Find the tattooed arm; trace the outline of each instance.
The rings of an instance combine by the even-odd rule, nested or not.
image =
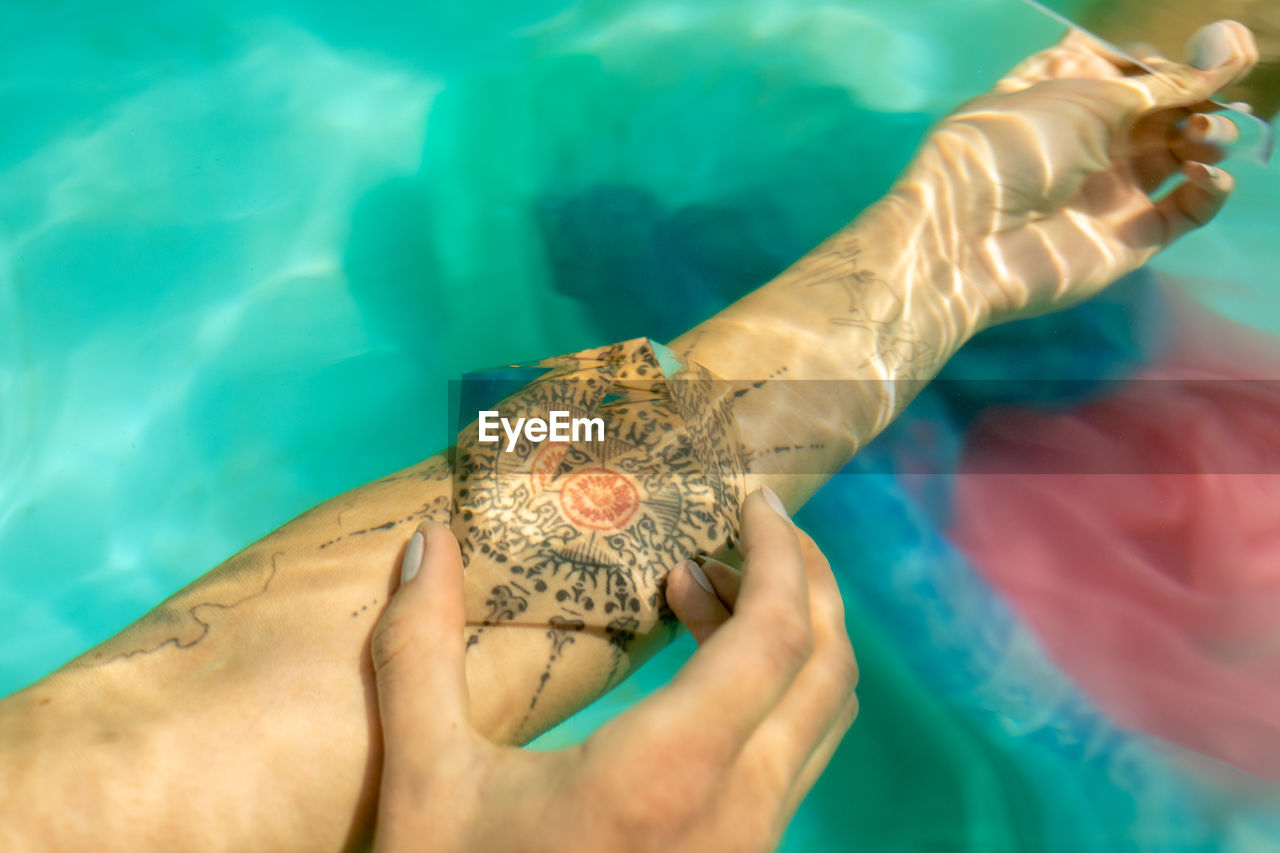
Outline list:
[[[1218,35],[1220,61],[1212,72],[1168,65],[1155,75],[1129,76],[1076,38],[1029,60],[987,97],[963,108],[938,129],[892,194],[780,277],[672,344],[719,375],[746,380],[735,401],[750,487],[766,481],[794,506],[880,429],[965,339],[984,324],[1059,306],[1091,294],[1218,209],[1230,181],[1187,160],[1213,156],[1176,129],[1187,108],[1245,72],[1253,59],[1247,34],[1231,27]],[[0,849],[337,849],[367,842],[382,753],[369,651],[370,628],[385,604],[409,534],[423,519],[449,520],[452,462],[443,454],[321,505],[287,524],[174,596],[134,626],[0,705]],[[612,438],[625,444],[602,475],[579,465],[555,493],[530,491],[493,510],[499,532],[545,526],[546,541],[489,543],[477,531],[467,572],[468,649],[466,664],[475,727],[497,740],[516,743],[544,730],[600,694],[665,636],[658,587],[675,547],[705,549],[728,537],[707,494],[679,506],[654,472],[684,463],[682,445],[660,442],[661,430],[634,409],[615,420]],[[573,487],[637,509],[573,515]],[[1189,182],[1155,205],[1143,193],[1181,167]],[[1131,140],[1155,147],[1113,157],[1123,130]]]

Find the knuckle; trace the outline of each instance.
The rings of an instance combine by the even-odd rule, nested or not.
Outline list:
[[[616,784],[601,780],[589,787],[586,797],[594,814],[605,818],[609,834],[619,842],[612,847],[623,850],[646,850],[663,849],[680,837],[699,812],[700,798],[690,792],[699,790],[698,773],[683,761],[673,765],[681,767],[681,783],[677,785],[658,783],[659,775],[649,776],[647,783],[619,790]]]
[[[1156,65],[1158,73],[1149,80],[1148,87],[1151,105],[1172,105],[1176,103],[1196,101],[1211,94],[1211,86],[1201,74],[1192,68],[1171,63]]]
[[[847,694],[853,694],[859,682],[860,672],[855,653],[848,637],[842,634],[837,640],[831,656],[831,666],[834,676],[842,691]]]
[[[815,645],[815,638],[812,625],[806,614],[799,614],[793,609],[779,607],[771,623],[773,627],[770,647],[774,664],[784,670],[798,669],[802,665],[812,656]]]
[[[744,765],[743,773],[750,777],[750,783],[755,795],[752,799],[758,804],[777,804],[783,800],[795,781],[797,769],[794,761],[787,759],[799,749],[794,733],[775,727],[765,736],[757,735],[758,740],[749,762]]]
[[[837,729],[841,734],[841,738],[851,728],[859,713],[860,705],[859,701],[856,695],[851,695],[836,721]]]
[[[802,554],[805,562],[820,570],[830,570],[830,565],[826,557],[817,544],[809,535],[801,533],[799,537],[800,541]]]
[[[409,643],[403,620],[389,612],[378,625],[371,638],[371,651],[375,672],[380,674],[394,665],[394,661],[404,652]]]

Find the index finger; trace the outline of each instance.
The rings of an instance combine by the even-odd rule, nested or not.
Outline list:
[[[744,558],[742,585],[732,617],[703,644],[667,687],[655,694],[618,722],[641,739],[642,748],[653,749],[655,739],[674,750],[671,754],[696,756],[714,766],[727,767],[758,725],[779,701],[813,651],[814,637],[809,608],[809,589],[801,546],[792,523],[773,510],[760,492],[754,493],[743,503],[740,546]]]

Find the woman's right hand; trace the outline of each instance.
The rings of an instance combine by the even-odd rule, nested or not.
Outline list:
[[[773,849],[799,803],[825,767],[856,714],[856,665],[845,628],[842,603],[832,570],[813,542],[784,516],[775,497],[756,492],[744,502],[741,523],[743,572],[710,562],[704,574],[682,566],[670,574],[667,601],[698,640],[699,649],[671,683],[576,746],[544,753],[493,744],[471,727],[464,665],[462,564],[457,542],[444,525],[431,524],[406,552],[404,580],[374,633],[373,650],[385,755],[375,842],[378,850],[486,851],[575,850],[658,851],[761,851]]]

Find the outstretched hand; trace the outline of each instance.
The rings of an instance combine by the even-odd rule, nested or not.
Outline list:
[[[1220,209],[1234,185],[1230,174],[1211,165],[1223,157],[1222,143],[1232,141],[1234,128],[1207,99],[1247,75],[1259,58],[1251,33],[1236,21],[1222,21],[1201,29],[1188,44],[1189,65],[1150,55],[1138,57],[1157,73],[1139,68],[1075,29],[1058,44],[1023,61],[990,92],[960,107],[935,129],[895,192],[922,199],[939,216],[937,230],[965,298],[985,302],[993,322],[1055,310],[1088,298],[1191,230],[1207,223]],[[1149,196],[1179,172],[1182,180],[1158,199]]]
[[[406,551],[401,585],[374,633],[373,649],[385,754],[375,844],[380,851],[565,850],[772,850],[801,800],[822,772],[857,713],[857,669],[844,624],[843,606],[831,568],[812,540],[772,506],[778,503],[757,492],[745,501],[741,518],[742,572],[710,560],[703,571],[690,563],[673,570],[666,586],[669,603],[700,645],[673,682],[573,747],[551,753],[495,745],[476,732],[469,719],[463,631],[462,562],[456,541],[446,526],[430,523],[415,534]]]

